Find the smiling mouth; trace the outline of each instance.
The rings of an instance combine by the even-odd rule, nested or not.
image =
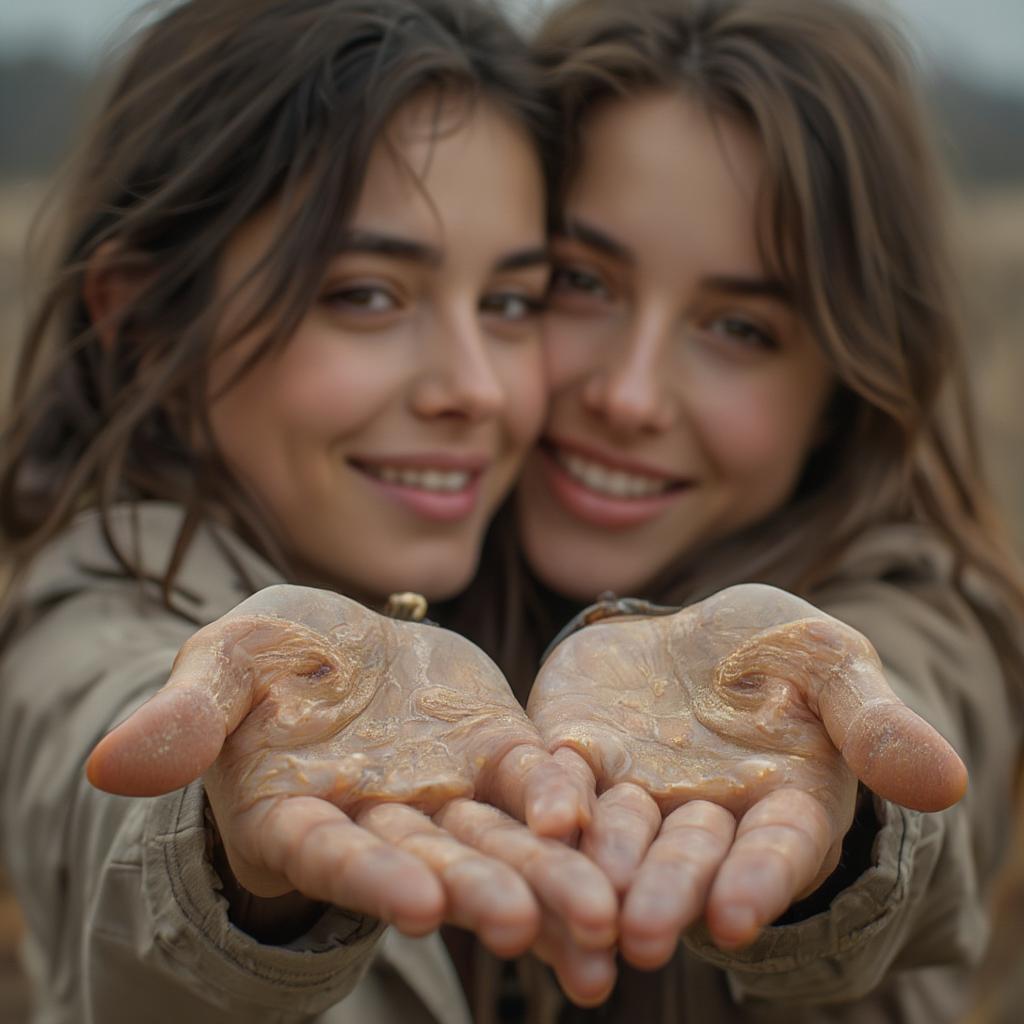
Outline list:
[[[549,450],[558,464],[574,482],[600,496],[622,499],[638,499],[662,496],[685,485],[655,476],[625,471],[552,445]]]
[[[381,465],[371,465],[364,463],[353,463],[359,470],[376,479],[389,484],[428,492],[444,494],[455,494],[467,491],[473,482],[476,475],[468,471],[437,468],[415,468]]]

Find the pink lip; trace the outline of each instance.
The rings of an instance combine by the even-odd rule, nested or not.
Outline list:
[[[547,437],[541,443],[546,448],[557,448],[603,464],[624,472],[651,477],[655,479],[667,481],[677,485],[685,485],[687,481],[680,479],[672,472],[638,461],[624,459],[620,456],[603,452],[598,448],[572,441],[565,441],[555,437]]]
[[[351,458],[349,463],[365,480],[385,497],[424,519],[441,523],[452,523],[466,519],[473,513],[480,495],[482,474],[489,461],[484,457],[416,454],[383,458]],[[471,476],[464,490],[454,492],[434,491],[402,483],[386,481],[365,471],[364,466],[387,466],[399,469],[433,469],[468,472]]]
[[[556,499],[568,513],[587,524],[607,529],[620,530],[642,525],[656,518],[689,491],[692,485],[688,483],[656,496],[622,498],[598,494],[582,485],[568,474],[551,452],[541,449],[541,463],[546,481]],[[607,463],[629,472],[626,465],[619,460]],[[605,461],[603,457],[588,455],[588,457]],[[575,448],[582,456],[584,450]],[[646,472],[635,468],[633,472]],[[653,476],[665,474],[648,473]]]

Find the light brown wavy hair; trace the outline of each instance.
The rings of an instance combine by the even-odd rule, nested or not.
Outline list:
[[[683,556],[652,580],[642,596],[672,604],[687,604],[733,583],[762,580],[806,596],[826,580],[849,544],[874,524],[917,523],[937,533],[956,556],[959,580],[974,573],[996,590],[1019,624],[1024,614],[1024,582],[984,476],[966,374],[963,338],[944,225],[945,187],[914,82],[912,63],[897,32],[875,12],[837,0],[577,0],[555,11],[541,27],[534,48],[547,74],[552,104],[560,113],[562,192],[571,184],[581,158],[580,129],[595,106],[619,98],[671,89],[701,104],[711,116],[741,122],[761,139],[766,169],[761,191],[762,257],[793,294],[796,308],[820,343],[838,382],[828,416],[828,439],[809,459],[795,493],[775,514],[732,537]],[[515,662],[521,642],[515,629],[490,640],[500,661]],[[533,631],[550,634],[556,623],[550,617]],[[507,604],[529,604],[529,593],[518,592]]]
[[[188,513],[163,580],[165,598],[196,526],[211,517],[226,518],[288,575],[283,545],[258,497],[245,491],[219,456],[208,419],[208,373],[215,344],[226,348],[257,327],[264,337],[253,362],[286,343],[313,301],[358,198],[371,151],[398,108],[425,92],[493,103],[523,125],[542,153],[549,152],[549,119],[526,44],[487,0],[195,0],[170,7],[134,44],[70,171],[62,235],[51,279],[21,346],[13,409],[0,438],[0,531],[16,576],[79,509],[100,509],[108,541],[127,571],[140,574],[129,553],[117,548],[108,525],[111,506],[125,500],[162,499],[179,503]],[[291,213],[270,253],[253,272],[261,279],[260,300],[228,337],[218,328],[230,296],[214,301],[215,274],[226,246],[240,226],[278,198]],[[99,251],[105,272],[137,283],[105,324],[92,323],[82,294],[87,274]]]

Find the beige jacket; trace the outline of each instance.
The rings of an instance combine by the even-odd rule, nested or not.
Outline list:
[[[182,641],[198,626],[225,613],[255,588],[281,581],[270,567],[228,532],[199,534],[177,581],[181,615],[163,609],[156,591],[126,579],[101,540],[95,515],[85,515],[36,562],[22,599],[25,619],[11,628],[0,661],[0,814],[2,850],[26,916],[25,962],[38,1002],[33,1024],[194,1024],[316,1021],[320,1024],[467,1024],[472,1018],[447,952],[437,936],[412,941],[339,909],[329,911],[309,934],[287,947],[265,947],[230,925],[208,854],[201,785],[149,801],[114,797],[93,790],[82,776],[83,761],[95,741],[161,684]],[[1021,680],[1004,682],[990,639],[970,607],[949,584],[949,560],[914,529],[892,528],[873,535],[815,603],[867,633],[880,651],[895,689],[953,742],[972,770],[971,792],[959,806],[939,815],[923,815],[875,801],[880,824],[869,869],[817,917],[768,929],[752,949],[726,957],[694,931],[665,972],[648,977],[661,994],[657,1016],[664,1021],[933,1022],[956,1019],[965,999],[965,978],[984,950],[984,891],[1008,839],[1012,772],[1021,739]],[[137,517],[143,561],[158,576],[166,563],[181,513],[172,506],[150,504]],[[614,1019],[656,1020],[631,1001]],[[549,998],[534,1020],[554,1020],[558,1000]],[[127,536],[131,517],[124,511],[116,527]]]

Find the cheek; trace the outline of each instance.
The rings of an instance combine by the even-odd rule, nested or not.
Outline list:
[[[714,461],[722,471],[757,480],[787,482],[794,477],[802,465],[816,435],[817,402],[808,402],[807,397],[771,390],[734,393],[727,400],[703,402],[699,413],[705,445]]]
[[[373,349],[366,346],[349,344],[342,338],[296,337],[274,363],[256,368],[249,395],[238,396],[254,409],[249,412],[261,421],[261,427],[286,437],[292,435],[326,438],[356,431],[392,400],[408,370],[392,355],[393,347],[382,344]]]
[[[536,343],[526,342],[520,346],[513,342],[501,355],[496,362],[496,370],[504,386],[506,395],[505,416],[507,429],[514,441],[527,448],[540,433],[548,407],[549,393],[548,380],[542,351]]]
[[[271,379],[274,390],[273,405],[298,422],[336,421],[341,418],[359,421],[393,389],[393,371],[386,356],[346,344],[342,339],[334,339],[332,344],[319,341],[297,341],[289,346]]]
[[[545,367],[548,383],[552,396],[556,397],[559,391],[592,374],[599,366],[603,353],[621,329],[610,317],[578,317],[562,316],[552,313],[545,318],[543,328],[543,344]]]

